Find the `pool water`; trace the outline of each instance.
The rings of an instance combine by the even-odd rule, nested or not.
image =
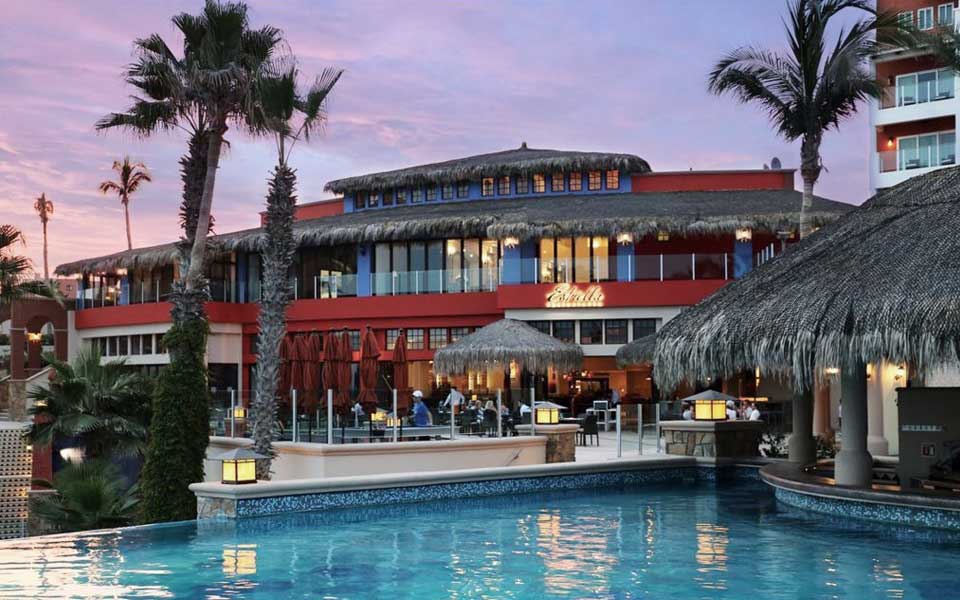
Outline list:
[[[759,598],[927,598],[943,600],[960,596],[956,575],[960,549],[960,535],[932,530],[903,528],[839,520],[779,508],[767,487],[757,482],[708,485],[689,483],[521,495],[338,510],[208,524],[186,524],[0,543],[0,597],[23,598],[421,598]]]

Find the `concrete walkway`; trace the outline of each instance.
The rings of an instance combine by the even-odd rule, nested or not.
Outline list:
[[[616,432],[612,431],[607,432],[601,431],[599,434],[600,442],[598,446],[594,440],[594,445],[576,446],[576,462],[601,462],[617,460]],[[636,431],[622,433],[621,459],[636,459],[641,457],[639,449],[639,437]],[[655,430],[652,425],[645,428],[644,435],[642,456],[661,458],[665,455],[657,455],[657,443]]]

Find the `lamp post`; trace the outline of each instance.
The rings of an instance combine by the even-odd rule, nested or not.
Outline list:
[[[554,425],[559,423],[559,409],[555,407],[546,407],[542,406],[535,409],[535,420],[537,425]]]
[[[700,421],[719,421],[726,420],[726,400],[709,398],[710,399],[699,399],[694,402],[694,419]]]

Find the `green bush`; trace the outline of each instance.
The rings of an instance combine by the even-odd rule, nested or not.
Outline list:
[[[55,475],[53,482],[37,480],[38,486],[54,490],[54,494],[35,496],[31,501],[31,512],[55,531],[66,532],[124,526],[133,522],[138,502],[136,484],[128,488],[117,468],[104,459],[80,463],[70,462]]]
[[[172,326],[165,336],[165,343],[170,352],[171,363],[160,371],[154,399],[149,443],[141,479],[143,498],[142,514],[145,522],[156,522],[194,519],[196,515],[196,498],[188,488],[191,483],[203,481],[203,467],[209,432],[209,396],[204,358],[207,332],[206,321],[192,319]]]

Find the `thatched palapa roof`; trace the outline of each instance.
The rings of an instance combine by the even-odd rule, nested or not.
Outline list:
[[[512,362],[534,373],[546,373],[550,366],[562,372],[579,369],[583,361],[583,351],[579,345],[566,343],[544,333],[521,321],[510,319],[503,319],[490,324],[435,352],[434,359],[434,372],[445,375],[462,374],[470,370],[507,369]]]
[[[960,190],[960,166],[919,176],[877,194],[858,208],[806,238],[779,256],[669,321],[658,333],[654,366],[659,385],[670,388],[685,379],[701,379],[759,367],[763,373],[789,371],[796,389],[808,389],[826,367],[841,367],[847,360],[906,362],[922,373],[942,363],[956,363],[960,338]]]
[[[617,350],[616,356],[616,360],[618,368],[624,368],[630,366],[643,364],[652,362],[656,345],[656,334],[651,334],[623,345]]]
[[[622,175],[645,173],[651,171],[648,163],[640,157],[629,154],[571,151],[527,148],[525,141],[519,149],[495,152],[441,162],[335,180],[328,183],[324,189],[337,193],[351,193],[360,191],[419,186],[444,182],[475,181],[483,177],[515,176],[561,172],[619,169]]]
[[[681,192],[660,192],[532,196],[499,200],[451,201],[354,212],[295,222],[294,237],[300,246],[313,246],[452,237],[481,237],[501,239],[511,236],[523,240],[542,237],[596,235],[613,236],[626,232],[640,237],[663,230],[686,235],[729,233],[743,227],[772,233],[796,224],[801,194],[795,190],[767,189]],[[59,274],[108,271],[117,268],[145,268],[172,263],[176,255],[174,243],[61,264],[55,271]],[[211,237],[211,243],[223,250],[259,251],[264,239],[263,229],[257,228]],[[850,205],[815,197],[811,216],[815,225],[824,225],[850,209]]]

